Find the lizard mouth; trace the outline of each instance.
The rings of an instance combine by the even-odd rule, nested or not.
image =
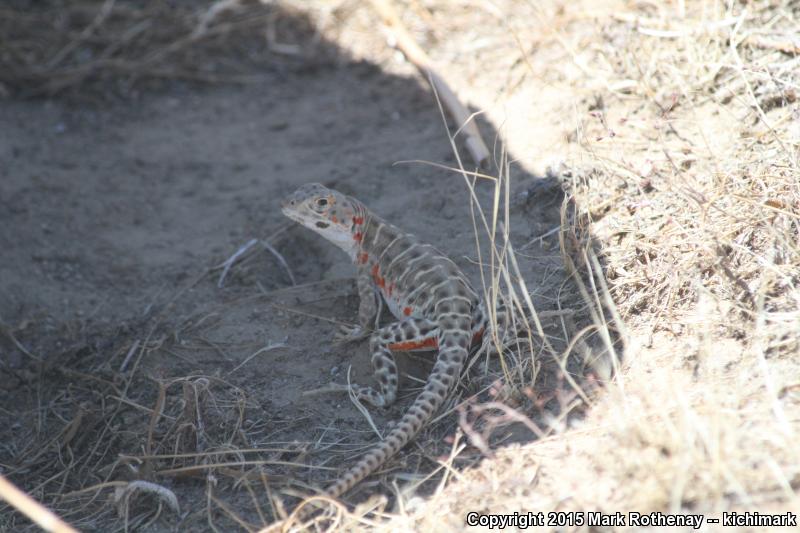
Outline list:
[[[285,205],[283,206],[282,207],[282,213],[289,218],[295,221],[300,222],[301,222],[300,218],[295,211],[288,206],[289,205]]]
[[[310,219],[305,217],[289,206],[285,206],[281,209],[284,215],[303,226],[314,229],[324,229],[331,225],[328,222],[316,221],[312,218]]]

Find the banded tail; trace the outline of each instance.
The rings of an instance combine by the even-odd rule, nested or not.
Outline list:
[[[376,445],[369,451],[337,481],[326,488],[325,493],[331,497],[339,497],[382,466],[420,432],[422,428],[444,404],[456,382],[462,370],[467,357],[471,340],[470,327],[470,317],[463,314],[460,321],[463,326],[463,331],[441,332],[438,339],[440,350],[434,367],[423,390],[398,423],[381,442]]]

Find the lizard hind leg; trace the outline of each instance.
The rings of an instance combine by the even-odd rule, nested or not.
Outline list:
[[[399,376],[393,353],[397,351],[410,351],[424,349],[434,349],[437,345],[438,328],[435,322],[426,319],[410,317],[402,321],[393,323],[382,328],[372,334],[370,338],[371,359],[374,377],[378,384],[379,391],[371,387],[356,385],[350,385],[357,398],[378,407],[384,407],[392,404],[396,400]]]

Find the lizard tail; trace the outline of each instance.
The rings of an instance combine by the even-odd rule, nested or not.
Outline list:
[[[443,405],[461,372],[467,357],[470,339],[469,330],[463,331],[450,331],[440,334],[439,339],[440,351],[433,369],[423,390],[399,422],[384,439],[369,451],[337,481],[326,488],[325,494],[336,499],[380,467],[410,441],[431,418],[436,411]]]

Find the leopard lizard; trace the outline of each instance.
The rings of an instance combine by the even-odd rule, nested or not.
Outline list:
[[[370,211],[358,200],[316,183],[303,185],[282,202],[282,211],[287,217],[316,232],[346,252],[358,267],[357,284],[360,300],[357,326],[345,328],[342,338],[352,340],[370,336],[371,362],[379,389],[351,384],[350,388],[357,398],[378,407],[388,406],[396,400],[398,373],[392,352],[425,349],[438,349],[438,355],[424,388],[398,423],[347,472],[324,490],[329,497],[339,497],[381,466],[413,438],[445,402],[461,374],[471,345],[481,339],[489,326],[488,315],[481,300],[456,264],[430,245],[419,242],[415,236],[402,231]],[[381,297],[398,321],[369,333],[379,314],[380,302]]]

